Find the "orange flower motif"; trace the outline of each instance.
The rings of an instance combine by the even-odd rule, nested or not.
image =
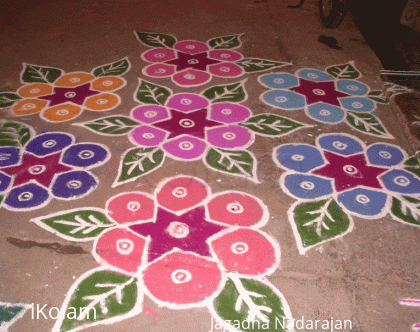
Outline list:
[[[62,104],[46,109],[41,115],[41,117],[48,121],[53,122],[58,122],[67,121],[78,116],[82,112],[82,108],[78,106],[70,104]]]
[[[18,91],[19,95],[25,98],[30,98],[47,95],[52,93],[53,89],[51,85],[42,83],[34,83],[36,84],[32,84],[21,87]]]
[[[91,85],[93,89],[101,91],[109,91],[114,90],[123,86],[124,85],[124,81],[120,78],[115,76],[109,76],[107,77],[103,77],[99,78],[94,81],[93,81]]]
[[[76,72],[72,73],[66,74],[62,76],[54,83],[56,86],[63,87],[74,87],[92,81],[95,77],[92,75],[87,73],[81,72]]]
[[[47,102],[43,100],[31,99],[24,99],[19,101],[12,107],[12,111],[14,115],[25,115],[37,113],[41,111],[47,104]]]
[[[105,93],[101,94],[95,95],[86,99],[84,105],[85,106],[91,110],[98,111],[108,110],[112,108],[118,104],[120,100],[119,99],[116,95],[107,93]]]

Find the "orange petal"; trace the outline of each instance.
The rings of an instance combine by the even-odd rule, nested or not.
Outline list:
[[[77,106],[70,104],[62,104],[47,109],[43,112],[41,116],[46,120],[52,122],[58,122],[67,121],[79,115],[82,111],[82,109],[78,106]]]
[[[73,73],[67,74],[61,77],[55,82],[53,83],[57,86],[64,87],[74,87],[88,82],[95,78],[94,77],[94,76],[90,74],[82,72],[77,72]]]
[[[52,93],[54,89],[50,85],[42,83],[34,83],[36,84],[32,84],[21,87],[18,91],[19,95],[25,98],[30,98],[47,95]]]
[[[109,91],[114,90],[123,86],[125,81],[118,77],[113,76],[109,76],[107,77],[103,77],[99,78],[92,82],[92,86],[91,87],[96,90],[103,91]]]
[[[12,108],[12,110],[15,115],[24,115],[33,114],[39,112],[47,105],[47,101],[34,99],[23,99],[16,103]]]
[[[88,108],[92,110],[96,110],[98,111],[111,109],[119,103],[119,99],[116,95],[108,93],[104,93],[92,96],[85,100],[85,101],[84,105]]]

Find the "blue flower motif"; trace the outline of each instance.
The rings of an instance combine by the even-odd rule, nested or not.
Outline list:
[[[13,147],[4,147],[0,148],[0,168],[10,166],[18,163],[20,159],[20,149]]]
[[[352,190],[342,193],[338,196],[338,201],[345,206],[346,209],[357,214],[368,216],[376,216],[382,212],[386,204],[388,195],[385,193],[367,189],[361,188],[357,188]]]
[[[62,160],[66,164],[78,167],[88,168],[92,168],[97,164],[103,163],[108,158],[109,154],[107,150],[103,147],[99,145],[95,144],[88,144],[84,143],[74,145],[68,148],[63,155]]]
[[[366,95],[369,91],[369,87],[366,85],[362,83],[355,80],[351,80],[339,79],[337,82],[337,89],[341,91],[349,94],[361,96]]]
[[[319,146],[325,150],[336,153],[344,155],[350,155],[363,152],[363,148],[361,144],[355,139],[346,135],[340,134],[332,134],[318,137],[317,141]]]
[[[87,172],[85,171],[74,171],[59,175],[56,180],[52,187],[52,192],[54,196],[58,198],[69,199],[77,199],[84,196],[97,187],[98,183],[97,179]]]
[[[374,165],[387,166],[395,166],[402,162],[405,158],[403,152],[398,148],[394,146],[386,144],[378,143],[370,146],[367,150],[367,154],[369,162]]]
[[[345,97],[340,99],[340,101],[345,109],[347,109],[356,112],[370,112],[374,110],[375,108],[375,103],[371,100],[367,98],[363,97]]]
[[[30,152],[38,156],[45,156],[52,153],[60,151],[66,147],[73,143],[74,139],[73,137],[67,134],[61,133],[49,133],[45,134],[39,135],[28,143],[26,147],[26,151]]]
[[[413,174],[399,169],[395,169],[388,172],[381,177],[382,181],[383,181],[386,188],[391,191],[396,192],[403,194],[420,194],[420,180]]]
[[[344,119],[346,114],[344,110],[340,107],[324,103],[315,104],[308,106],[307,115],[314,119],[314,120],[328,123],[333,124],[340,123]]]
[[[259,79],[262,84],[270,88],[280,89],[284,89],[296,86],[300,85],[299,84],[298,79],[293,75],[286,73],[277,73],[279,74],[274,74],[262,75]]]
[[[313,199],[332,194],[333,190],[332,185],[330,180],[323,179],[316,176],[311,175],[297,174],[288,174],[284,180],[284,184],[291,194],[299,198],[306,199]]]
[[[267,92],[262,95],[263,100],[275,107],[286,109],[300,109],[304,108],[306,104],[305,97],[292,91],[282,90],[273,90]]]
[[[50,197],[49,191],[42,186],[34,183],[29,183],[19,187],[15,187],[10,191],[5,200],[5,205],[14,210],[28,209],[41,207]]]
[[[335,78],[324,71],[312,69],[302,69],[297,72],[298,77],[308,80],[316,82],[323,81],[331,81],[335,80]]]
[[[286,168],[294,170],[298,172],[306,173],[307,172],[324,164],[325,163],[321,154],[319,150],[312,146],[308,145],[297,145],[292,144],[288,145],[284,145],[278,148],[276,152],[276,157],[280,164]]]

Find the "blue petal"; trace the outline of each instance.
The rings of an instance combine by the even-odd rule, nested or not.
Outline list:
[[[356,140],[347,136],[338,134],[332,134],[330,135],[323,136],[318,139],[318,143],[320,147],[326,150],[344,155],[349,155],[361,152],[363,152],[363,148],[361,144]]]
[[[401,170],[392,170],[381,176],[382,181],[383,181],[385,186],[388,190],[404,194],[416,194],[420,193],[420,181],[418,177],[411,173]]]
[[[348,210],[361,215],[374,216],[380,214],[383,210],[386,204],[387,200],[387,194],[380,192],[375,191],[362,188],[357,188],[343,193],[338,196],[338,201],[344,205]]]
[[[275,90],[266,92],[262,95],[265,101],[270,104],[276,107],[286,109],[301,109],[305,107],[306,103],[305,97],[292,91],[282,90]]]
[[[0,191],[5,191],[9,186],[11,181],[11,177],[1,172],[0,173]]]
[[[311,170],[324,164],[325,163],[319,150],[313,146],[307,145],[295,145],[284,145],[278,148],[276,152],[277,158],[281,165],[287,168],[300,172],[305,173]]]
[[[98,165],[106,160],[108,156],[108,151],[100,145],[94,144],[77,144],[67,149],[63,155],[62,160],[65,163],[74,166],[83,167],[85,168],[94,165],[98,166]]]
[[[353,80],[346,80],[342,79],[337,81],[337,89],[341,91],[349,94],[361,96],[367,94],[369,90],[368,86],[360,82]]]
[[[297,77],[293,75],[285,73],[279,73],[277,74],[272,74],[264,75],[259,77],[261,83],[270,88],[284,89],[296,86],[300,85],[299,84]]]
[[[18,163],[20,159],[20,150],[19,148],[9,147],[4,147],[0,148],[0,168],[9,166],[14,165]]]
[[[344,108],[345,108],[352,111],[359,112],[369,112],[374,110],[375,108],[375,103],[371,100],[367,98],[363,97],[343,97],[345,98],[340,98],[340,101]]]
[[[331,81],[335,79],[334,77],[323,71],[318,70],[314,69],[303,69],[298,71],[297,75],[302,78],[308,80],[317,82],[318,81]]]
[[[42,156],[59,151],[60,151],[72,143],[73,140],[71,136],[63,133],[49,133],[43,134],[38,136],[29,142],[27,146],[26,145],[26,150],[35,154],[35,155]]]
[[[404,154],[399,148],[385,144],[379,144],[374,144],[370,146],[367,150],[367,154],[369,162],[374,165],[389,166],[393,166],[397,165],[404,160]]]
[[[34,183],[30,183],[25,185],[12,189],[5,200],[5,204],[15,209],[28,209],[36,207],[40,205],[46,201],[50,196],[46,189]]]
[[[96,188],[97,184],[96,179],[92,175],[85,171],[73,171],[71,172],[65,173],[58,176],[52,188],[52,192],[54,196],[61,198],[70,199],[75,199],[83,195]]]
[[[342,122],[345,117],[345,113],[343,109],[339,107],[332,105],[323,103],[319,103],[308,106],[308,115],[315,120],[325,123],[333,124]]]
[[[332,194],[333,190],[332,185],[330,180],[323,179],[316,176],[300,174],[290,174],[285,177],[284,182],[285,187],[289,190],[291,194],[299,198],[306,199],[314,199],[323,196]]]

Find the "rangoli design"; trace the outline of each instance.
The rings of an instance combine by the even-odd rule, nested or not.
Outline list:
[[[352,215],[370,219],[378,219],[389,213],[396,221],[420,227],[420,158],[416,156],[408,158],[406,152],[397,146],[383,143],[375,143],[366,147],[364,143],[353,135],[341,134],[322,134],[316,140],[316,146],[304,144],[285,144],[274,149],[273,158],[276,164],[287,171],[280,177],[280,186],[289,195],[299,200],[287,211],[301,255],[318,245],[349,233],[353,228]]]
[[[327,124],[336,124],[344,122],[360,132],[384,138],[393,138],[384,127],[382,123],[373,113],[376,109],[376,103],[384,104],[389,103],[381,90],[372,90],[365,84],[357,80],[363,75],[355,68],[354,63],[350,62],[346,64],[331,66],[324,71],[310,68],[300,69],[293,75],[285,72],[272,74],[261,75],[258,79],[262,85],[271,89],[260,96],[261,101],[269,105],[284,110],[297,110],[304,109],[307,116],[316,121]]]
[[[419,308],[420,306],[420,299],[406,298],[402,298],[398,300],[400,305],[415,307]],[[412,331],[420,331],[420,323],[414,323],[411,328]]]
[[[271,69],[275,67],[282,67],[290,64],[283,62],[276,62],[255,58],[244,58],[242,54],[234,50],[241,46],[240,35],[231,35],[211,39],[206,43],[194,40],[177,41],[176,37],[164,34],[143,32],[134,32],[140,42],[146,46],[153,47],[153,49],[143,52],[141,58],[145,61],[151,63],[142,69],[142,73],[147,76],[154,78],[171,77],[172,81],[176,84],[183,87],[189,87],[202,85],[208,82],[212,79],[212,75],[224,78],[236,78],[250,72],[257,72]]]
[[[111,155],[109,150],[105,145],[94,143],[75,143],[75,138],[70,134],[59,132],[52,132],[36,135],[34,129],[28,125],[21,123],[2,119],[0,123],[0,203],[4,208],[14,211],[21,211],[37,209],[47,205],[52,198],[64,200],[70,200],[82,198],[97,188],[100,180],[89,170],[107,162]]]
[[[120,89],[126,85],[126,81],[120,76],[129,70],[130,66],[128,59],[122,60],[93,69],[91,73],[83,72],[74,72],[66,74],[63,70],[57,68],[43,67],[29,64],[25,64],[21,76],[21,81],[24,85],[18,89],[16,93],[6,92],[0,92],[0,108],[11,107],[12,115],[21,116],[39,113],[42,119],[51,122],[59,122],[68,121],[78,116],[85,110],[98,112],[111,110],[120,104],[121,100],[119,96],[113,92]]]
[[[0,302],[0,331],[7,332],[9,328],[18,320],[23,317],[27,310],[31,308],[32,306],[28,304],[3,302]]]
[[[175,94],[168,88],[140,80],[139,86],[133,98],[143,104],[133,109],[130,117],[118,116],[107,117],[87,122],[76,124],[103,135],[127,135],[132,143],[138,146],[125,152],[121,158],[118,177],[114,182],[114,186],[134,180],[162,166],[166,156],[183,161],[203,160],[206,165],[214,170],[246,178],[258,183],[256,172],[257,162],[253,154],[245,149],[254,142],[254,134],[277,137],[308,126],[274,114],[260,114],[252,117],[252,111],[243,104],[247,97],[243,81],[227,85],[211,87],[200,94],[184,93]]]
[[[283,296],[265,277],[273,273],[280,263],[280,248],[274,239],[260,229],[269,219],[267,208],[258,198],[238,191],[228,191],[212,194],[209,186],[198,178],[185,176],[166,178],[158,185],[153,196],[143,192],[127,192],[114,196],[107,201],[105,209],[95,207],[69,210],[31,220],[41,227],[67,240],[74,241],[93,241],[92,254],[101,266],[85,273],[77,280],[68,293],[53,331],[74,331],[104,323],[108,324],[139,314],[142,310],[143,298],[145,294],[158,305],[174,309],[207,307],[221,328],[231,331],[241,330],[232,322],[238,320],[268,326],[277,319],[291,319],[291,312]],[[92,309],[96,310],[96,319],[88,313]],[[286,326],[275,331],[289,331]],[[80,312],[74,308],[88,308]]]

